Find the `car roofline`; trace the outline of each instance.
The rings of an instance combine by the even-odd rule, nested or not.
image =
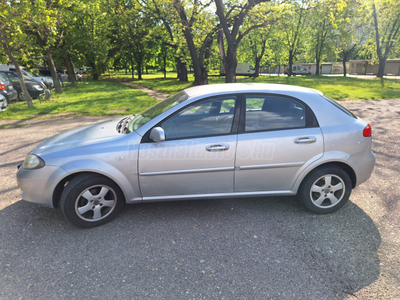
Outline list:
[[[315,93],[323,96],[322,92],[311,88],[288,85],[283,84],[261,83],[224,83],[222,84],[216,84],[196,86],[188,88],[184,90],[190,98],[210,95],[225,94],[230,92],[235,94],[243,92],[250,93],[248,92],[255,93],[286,93],[289,91],[293,92],[310,93]]]

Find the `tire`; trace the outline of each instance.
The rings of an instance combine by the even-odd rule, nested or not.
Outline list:
[[[328,214],[336,211],[343,207],[350,197],[352,186],[351,180],[348,174],[342,169],[336,166],[325,166],[327,167],[322,167],[313,171],[303,180],[298,193],[298,201],[308,210],[316,214]]]
[[[26,101],[25,97],[23,92],[21,91],[18,95],[19,100],[24,101]]]
[[[75,226],[83,228],[90,228],[102,225],[112,220],[121,210],[125,203],[124,195],[118,185],[108,178],[97,174],[83,174],[75,177],[71,180],[62,193],[60,203],[61,210],[66,219]]]

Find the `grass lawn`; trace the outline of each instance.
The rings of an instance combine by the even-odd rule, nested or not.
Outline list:
[[[77,88],[67,88],[62,95],[54,95],[53,100],[41,102],[34,100],[34,109],[28,109],[26,102],[18,102],[10,104],[6,111],[0,112],[0,120],[16,119],[21,120],[33,117],[90,116],[123,115],[138,113],[155,104],[158,101],[138,89],[127,87],[117,82],[103,80],[97,81],[88,80],[80,83]],[[395,79],[363,79],[351,77],[307,76],[288,77],[284,76],[261,76],[258,78],[238,77],[238,82],[253,82],[289,84],[313,88],[321,91],[326,95],[336,100],[349,100],[390,99],[400,98],[400,81]],[[102,77],[106,79],[110,77],[119,78],[125,81],[132,82],[163,93],[172,94],[191,86],[193,82],[193,76],[189,74],[189,83],[179,82],[176,78],[176,73],[168,72],[165,80],[162,73],[143,74],[143,80],[132,80],[130,75],[122,72],[107,73]],[[209,84],[224,83],[224,77],[214,76],[209,79]]]
[[[78,87],[65,89],[63,94],[53,94],[53,100],[39,102],[39,100],[34,100],[34,108],[28,109],[26,102],[22,101],[10,104],[6,111],[0,112],[0,119],[25,119],[34,116],[38,117],[50,115],[57,116],[95,116],[118,115],[127,115],[140,112],[157,103],[156,99],[137,89],[127,87],[117,82],[101,81],[89,81],[80,82]]]
[[[280,76],[261,76],[257,78],[242,77],[237,78],[237,82],[247,82],[270,83],[287,84],[312,88],[322,91],[327,96],[336,100],[362,100],[385,99],[392,99],[400,97],[400,80],[394,79],[359,78],[351,77],[327,76],[298,76],[294,77]],[[157,77],[153,75],[148,76],[144,74],[144,80],[134,80],[135,83],[160,92],[172,94],[188,87],[192,86],[193,77],[189,77],[189,83],[183,83],[178,81],[174,78],[163,79],[161,74]],[[209,77],[209,84],[224,83],[225,77]]]

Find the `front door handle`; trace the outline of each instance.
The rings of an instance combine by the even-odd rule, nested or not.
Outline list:
[[[210,145],[206,146],[206,151],[212,152],[217,151],[225,151],[229,149],[229,145],[225,144],[217,144],[213,145]]]
[[[316,142],[316,137],[312,136],[307,136],[309,137],[299,137],[294,140],[294,143],[299,144],[308,144]]]

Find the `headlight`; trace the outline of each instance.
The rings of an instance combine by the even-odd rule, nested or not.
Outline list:
[[[37,169],[41,168],[45,166],[45,162],[38,156],[33,154],[29,154],[24,161],[23,166],[23,168],[29,170],[33,169]]]

